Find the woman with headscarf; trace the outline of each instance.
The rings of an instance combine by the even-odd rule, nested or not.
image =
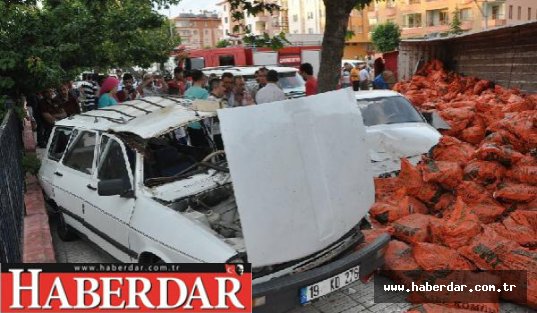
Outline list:
[[[101,108],[118,104],[116,96],[119,84],[119,80],[114,77],[107,77],[103,82],[99,92],[99,96],[98,107]]]

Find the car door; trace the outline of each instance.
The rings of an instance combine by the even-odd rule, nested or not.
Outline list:
[[[100,138],[98,162],[97,169],[93,177],[90,190],[87,197],[88,203],[84,216],[86,221],[92,229],[92,240],[106,251],[119,260],[125,262],[129,262],[137,258],[137,254],[129,249],[129,235],[130,229],[129,224],[133,211],[135,203],[134,195],[126,195],[100,196],[97,189],[98,182],[107,180],[120,179],[130,182],[130,186],[134,186],[133,171],[135,164],[134,156],[129,162],[125,147],[121,141],[116,137],[104,134]]]
[[[72,127],[56,127],[53,132],[52,138],[47,150],[42,159],[42,163],[40,168],[39,175],[40,183],[47,198],[56,202],[55,185],[59,178],[56,174],[58,169],[59,164],[67,148],[73,129]]]
[[[55,191],[55,196],[56,202],[63,215],[65,222],[84,234],[88,234],[84,219],[84,213],[86,205],[86,200],[92,178],[95,166],[95,156],[97,132],[88,130],[78,130],[77,134],[73,134],[72,141],[59,166],[54,173]]]

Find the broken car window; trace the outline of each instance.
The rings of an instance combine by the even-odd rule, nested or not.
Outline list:
[[[93,132],[89,132],[85,131],[80,134],[77,138],[75,143],[71,147],[67,153],[64,159],[63,163],[69,167],[87,174],[91,174],[93,168],[94,152],[96,144],[96,134]]]
[[[55,131],[48,153],[48,157],[52,160],[59,161],[63,155],[66,149],[72,132],[72,128],[58,127]]]
[[[409,123],[414,122],[425,122],[421,116],[405,98],[400,96],[393,97],[365,99],[358,99],[358,105],[361,111],[364,123],[366,126],[370,126],[386,124]]]

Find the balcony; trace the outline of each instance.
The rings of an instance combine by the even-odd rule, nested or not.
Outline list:
[[[493,19],[491,20],[487,20],[487,27],[494,27],[505,26],[507,23],[506,19]]]

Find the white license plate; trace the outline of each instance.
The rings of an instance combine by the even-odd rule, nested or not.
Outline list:
[[[359,265],[358,265],[343,272],[324,280],[308,286],[304,287],[300,289],[300,303],[305,304],[315,299],[328,294],[344,287],[358,280],[359,278]]]

